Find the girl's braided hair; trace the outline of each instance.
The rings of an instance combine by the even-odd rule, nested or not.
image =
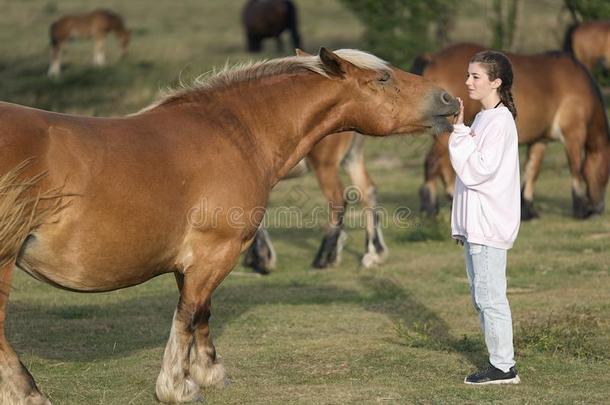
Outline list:
[[[517,116],[517,112],[511,90],[513,82],[513,76],[512,65],[507,56],[500,52],[487,50],[477,53],[470,61],[470,63],[480,63],[486,69],[489,80],[492,81],[498,78],[501,79],[502,83],[498,89],[498,93],[502,102],[509,110],[515,119]]]

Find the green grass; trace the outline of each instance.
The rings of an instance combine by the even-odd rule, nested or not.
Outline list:
[[[358,211],[350,211],[347,220],[347,242],[341,266],[323,272],[309,269],[322,235],[324,221],[304,229],[270,227],[278,256],[278,270],[268,277],[256,277],[239,265],[215,293],[211,333],[232,381],[226,388],[205,390],[207,404],[448,403],[605,403],[610,382],[608,346],[610,339],[610,253],[610,213],[581,222],[571,218],[570,180],[562,145],[552,144],[548,150],[535,194],[542,218],[522,225],[518,241],[509,255],[509,293],[515,326],[516,355],[523,382],[520,386],[473,389],[462,384],[463,376],[485,362],[486,357],[477,318],[471,306],[461,249],[448,239],[448,203],[443,200],[441,220],[434,222],[419,216],[418,190],[422,177],[422,164],[430,138],[367,139],[367,162],[388,218],[398,215],[401,222],[383,229],[390,252],[386,264],[369,271],[359,267],[365,231],[357,224]],[[104,5],[121,11],[135,34],[128,58],[119,62],[114,40],[109,41],[109,67],[91,67],[91,44],[83,40],[69,45],[63,77],[56,81],[47,79],[47,25],[61,14],[95,7],[92,1],[27,1],[4,3],[0,23],[0,99],[57,111],[93,115],[124,115],[150,104],[159,90],[230,61],[249,59],[243,50],[238,1],[105,1]],[[8,313],[8,338],[43,390],[55,404],[153,404],[154,385],[178,296],[171,274],[130,289],[94,295],[76,294],[55,289],[17,272]],[[314,53],[319,46],[358,47],[362,27],[337,1],[299,0],[305,49]],[[555,17],[561,2],[547,0],[530,4],[522,40],[522,50],[540,51],[557,46]],[[271,197],[271,212],[291,201],[307,212],[326,204],[312,175],[279,184]],[[479,40],[485,32],[481,2],[461,10],[455,39]],[[269,42],[262,57],[277,56]]]

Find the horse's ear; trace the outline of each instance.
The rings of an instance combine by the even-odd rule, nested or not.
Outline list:
[[[295,48],[295,52],[296,56],[300,57],[307,56],[312,56],[312,55],[298,48]]]
[[[325,70],[331,77],[344,78],[346,72],[349,68],[348,67],[349,62],[347,62],[341,58],[331,51],[327,50],[326,48],[322,47],[319,52],[319,56]]]

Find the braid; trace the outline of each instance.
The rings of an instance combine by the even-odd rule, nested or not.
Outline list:
[[[499,90],[499,95],[502,102],[509,110],[513,116],[515,120],[517,116],[517,111],[516,106],[514,102],[511,89],[507,86],[502,86]]]

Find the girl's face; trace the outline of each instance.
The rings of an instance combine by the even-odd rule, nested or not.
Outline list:
[[[470,99],[481,101],[496,94],[498,89],[501,84],[501,80],[497,79],[490,81],[486,70],[483,65],[477,62],[469,64],[468,69],[467,78],[465,83],[467,87]]]

